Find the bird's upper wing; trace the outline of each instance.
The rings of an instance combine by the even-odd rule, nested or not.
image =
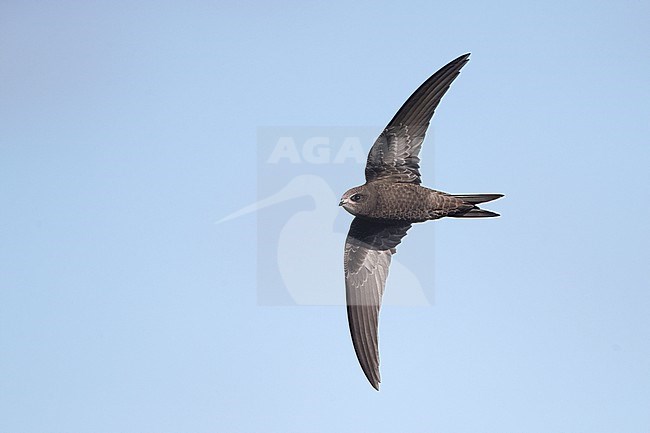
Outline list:
[[[374,388],[378,389],[380,380],[379,369],[378,336],[378,317],[391,258],[395,252],[395,248],[406,234],[411,225],[403,223],[389,224],[368,220],[357,217],[352,222],[345,244],[344,263],[348,320],[353,343],[357,357],[366,376]]]
[[[407,100],[377,139],[369,152],[365,171],[366,181],[370,182],[376,180],[385,179],[396,182],[420,183],[419,160],[418,155],[427,129],[435,110],[443,96],[459,73],[462,67],[469,61],[469,53],[456,58],[434,74],[421,85]]]

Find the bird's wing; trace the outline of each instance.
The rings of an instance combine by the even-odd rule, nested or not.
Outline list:
[[[407,100],[377,139],[369,152],[365,173],[367,182],[384,179],[396,182],[402,182],[420,184],[419,159],[418,155],[426,132],[433,114],[441,99],[459,73],[462,67],[469,61],[469,53],[456,58],[434,74],[421,85]]]
[[[411,224],[386,224],[356,217],[352,223],[346,240],[344,257],[347,309],[349,326],[356,355],[367,378],[374,388],[378,390],[380,380],[379,369],[378,336],[378,317],[391,258],[395,252],[395,248],[406,234]]]

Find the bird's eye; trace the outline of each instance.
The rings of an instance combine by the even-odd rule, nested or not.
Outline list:
[[[360,194],[356,194],[350,197],[350,199],[351,201],[356,202],[360,200],[361,199],[361,195]]]

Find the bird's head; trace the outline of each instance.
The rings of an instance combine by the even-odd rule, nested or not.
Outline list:
[[[374,206],[374,198],[370,190],[363,185],[350,189],[343,194],[340,201],[339,206],[341,206],[347,211],[353,215],[358,216],[368,216],[369,212]]]

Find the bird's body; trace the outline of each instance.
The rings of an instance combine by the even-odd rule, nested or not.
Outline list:
[[[344,198],[343,207],[355,216],[376,220],[415,223],[447,217],[466,217],[475,216],[478,210],[474,196],[456,196],[410,183],[398,183],[383,181],[375,181],[349,190],[349,196],[360,195],[361,197],[356,206],[349,206],[349,202]],[[501,197],[493,195],[484,195],[482,202]]]
[[[479,204],[500,198],[503,194],[472,194],[454,195],[421,186],[418,155],[431,118],[442,97],[469,59],[469,53],[454,60],[442,68],[422,84],[404,104],[377,139],[369,153],[365,171],[366,183],[345,192],[339,204],[354,216],[345,244],[344,265],[348,321],[356,355],[367,378],[375,389],[379,388],[378,316],[392,255],[412,224],[445,217],[468,218],[497,217],[496,213],[478,208]]]

